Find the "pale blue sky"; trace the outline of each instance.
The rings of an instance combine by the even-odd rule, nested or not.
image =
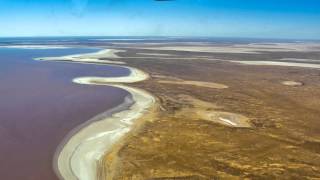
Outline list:
[[[150,36],[201,36],[224,37],[249,37],[272,38],[320,39],[320,1],[316,0],[204,0],[180,0],[164,2],[158,2],[151,0],[0,0],[0,37],[11,36]]]

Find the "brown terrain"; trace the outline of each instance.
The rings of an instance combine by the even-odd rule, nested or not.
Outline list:
[[[219,45],[211,45],[203,51],[195,50],[193,46],[184,51],[185,45],[168,51],[172,45],[164,44],[153,45],[137,44],[115,44],[110,48],[126,50],[118,54],[121,60],[130,66],[138,68],[150,74],[151,79],[131,85],[148,91],[158,98],[158,105],[147,113],[141,121],[143,125],[138,127],[116,147],[112,151],[107,153],[101,163],[103,165],[99,174],[102,179],[167,179],[300,179],[320,179],[320,69],[310,68],[279,66],[269,66],[247,65],[230,61],[277,61],[288,62],[289,58],[312,59],[313,64],[317,64],[316,59],[320,59],[320,50],[318,46],[265,44],[257,45],[241,45],[241,50],[232,51],[233,45],[221,45],[215,50],[210,53],[210,48],[215,48]],[[107,60],[120,60],[116,58]],[[207,45],[198,45],[202,47]]]

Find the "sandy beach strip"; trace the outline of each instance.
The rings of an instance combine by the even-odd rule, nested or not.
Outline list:
[[[123,89],[129,92],[130,96],[125,98],[124,102],[117,107],[100,114],[83,124],[75,128],[68,134],[57,149],[54,159],[53,165],[56,173],[60,179],[71,180],[93,180],[97,179],[98,165],[99,160],[118,142],[130,131],[136,121],[140,118],[155,104],[156,100],[152,95],[145,91],[140,89],[127,86],[119,83],[132,83],[142,81],[149,78],[148,74],[136,68],[121,66],[129,69],[131,73],[127,76],[123,77],[80,77],[72,79],[74,83],[85,85],[104,85],[111,86]],[[102,50],[96,53],[81,54],[58,57],[52,57],[38,58],[34,60],[60,61],[68,61],[80,63],[91,63],[100,62],[99,58],[115,58],[118,56],[114,53],[119,52],[119,50]],[[111,65],[115,67],[120,65]]]

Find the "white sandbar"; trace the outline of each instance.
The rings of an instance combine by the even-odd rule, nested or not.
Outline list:
[[[93,77],[95,76],[89,77],[81,77],[73,79],[74,84],[75,83],[84,84],[98,84],[117,83],[132,83],[141,81],[145,80],[149,78],[149,75],[142,71],[138,69],[130,67],[122,66],[120,67],[125,67],[129,69],[130,70],[130,74],[129,76],[117,77]]]
[[[118,52],[122,52],[120,50],[106,49],[93,53],[81,54],[70,55],[57,57],[51,57],[35,58],[35,60],[54,61],[69,61],[83,63],[88,63],[107,64],[125,64],[124,62],[116,61],[104,60],[100,60],[100,58],[117,58],[119,57],[115,54]]]

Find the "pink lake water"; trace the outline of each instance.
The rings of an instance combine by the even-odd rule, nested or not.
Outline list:
[[[130,71],[126,68],[107,66],[57,62],[34,61],[33,58],[38,57],[57,56],[93,52],[99,49],[72,48],[68,49],[48,49],[44,50],[34,49],[20,49],[0,48],[0,177],[4,180],[53,180],[57,179],[52,167],[53,157],[57,147],[66,135],[74,128],[90,119],[96,115],[114,107],[122,103],[125,97],[129,95],[126,91],[116,88],[104,86],[94,86],[80,85],[72,83],[72,78],[83,76],[107,76],[111,77],[128,75]]]

